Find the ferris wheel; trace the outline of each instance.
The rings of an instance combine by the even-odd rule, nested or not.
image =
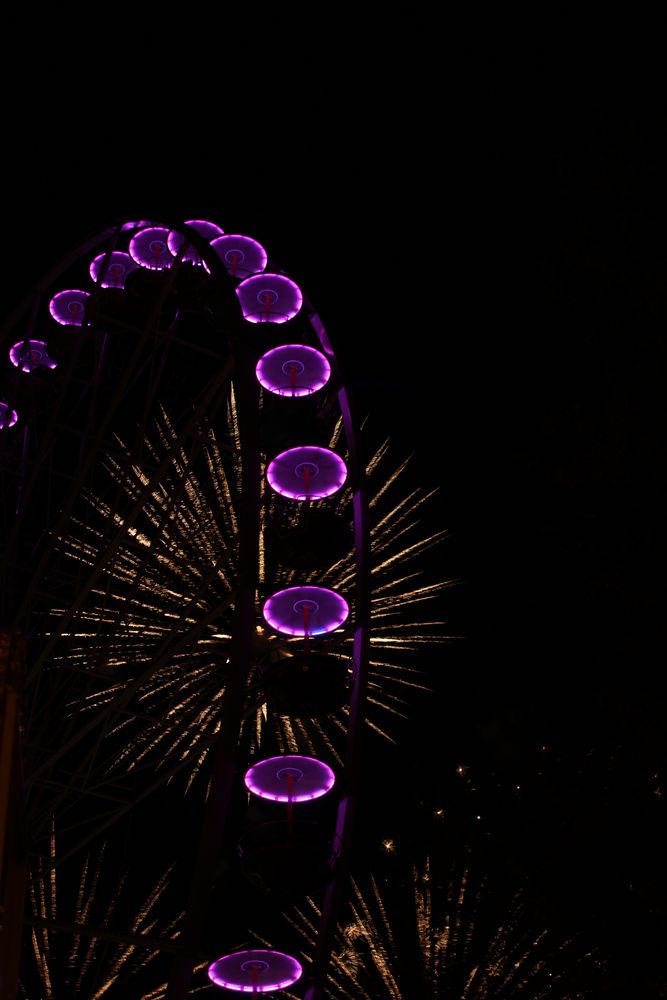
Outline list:
[[[94,237],[63,260],[11,316],[1,332],[0,439],[4,516],[2,554],[5,718],[13,734],[2,750],[15,779],[1,819],[9,831],[9,811],[21,810],[28,846],[10,842],[3,870],[3,974],[15,977],[22,879],[29,884],[33,910],[25,916],[34,939],[48,931],[78,940],[110,940],[164,959],[164,997],[175,1000],[189,995],[194,973],[215,989],[257,993],[294,987],[308,1000],[323,997],[337,907],[345,882],[360,780],[359,752],[369,665],[370,621],[370,536],[366,474],[357,416],[329,334],[311,303],[254,238],[231,233],[209,220],[124,221]],[[228,947],[235,922],[210,930],[211,895],[221,874],[229,901],[231,869],[271,901],[290,885],[323,893],[313,961],[305,968],[293,956],[272,948]],[[175,920],[161,937],[136,920],[124,935],[84,906],[87,888],[94,852],[102,840],[110,860],[134,853],[140,862],[167,861],[180,872],[157,882],[173,899]],[[77,866],[87,874],[63,895],[78,895],[77,920],[64,921],[55,899],[55,873]],[[71,982],[81,982],[85,948],[69,962]],[[339,712],[337,742],[317,721]]]

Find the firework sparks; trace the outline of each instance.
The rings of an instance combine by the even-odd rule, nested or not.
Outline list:
[[[160,876],[129,918],[126,901],[130,883],[126,872],[111,889],[102,874],[108,861],[106,844],[99,851],[86,857],[77,878],[71,880],[69,871],[62,877],[65,901],[58,899],[58,888],[61,878],[54,868],[46,875],[35,869],[30,876],[30,900],[33,922],[31,938],[34,966],[27,970],[21,985],[23,995],[30,998],[43,997],[47,1000],[58,1000],[64,996],[89,1000],[128,996],[128,982],[152,965],[161,952],[156,946],[158,922],[157,911],[168,885],[170,869]],[[180,915],[160,929],[160,937],[169,938],[174,936]],[[114,942],[111,928],[114,922],[127,935],[128,941]],[[56,857],[56,836],[52,825],[51,842],[51,861]],[[77,886],[75,898],[68,890],[73,883]],[[62,933],[69,924],[71,933]],[[138,946],[144,936],[148,941]]]
[[[97,769],[106,776],[139,768],[158,758],[162,768],[176,760],[189,764],[189,788],[215,737],[229,660],[230,622],[236,569],[238,524],[235,510],[240,487],[238,426],[233,396],[228,405],[226,433],[220,438],[209,428],[205,435],[204,460],[198,468],[188,464],[184,450],[175,446],[176,432],[164,411],[156,426],[155,440],[146,439],[146,454],[154,466],[171,453],[170,474],[151,488],[138,520],[129,527],[123,509],[135,503],[150,482],[149,473],[131,457],[121,442],[106,464],[107,475],[120,494],[114,505],[98,496],[86,495],[85,509],[59,544],[67,559],[94,571],[101,567],[98,584],[61,639],[52,664],[87,674],[89,690],[75,689],[68,702],[70,713],[98,715],[104,722],[106,744],[113,748]],[[390,446],[384,441],[367,464],[370,478],[381,483],[370,503],[377,517],[371,534],[374,558],[368,726],[391,741],[391,719],[406,717],[406,696],[429,687],[406,659],[418,650],[447,640],[442,621],[419,614],[451,583],[423,581],[421,571],[399,572],[445,538],[444,530],[419,538],[419,517],[433,493],[416,490],[401,495],[401,484],[407,461],[385,475]],[[268,713],[261,688],[252,707],[252,744],[260,742],[270,717],[273,735],[280,752],[325,753],[340,761],[340,739],[346,729],[345,710],[324,719],[293,720]],[[271,532],[277,518],[288,516],[288,530],[296,532],[311,515],[307,505],[291,504],[286,515],[283,499],[266,490],[262,508],[261,575],[271,557]],[[354,551],[351,547],[338,558],[301,574],[301,583],[317,582],[346,594],[354,580]],[[138,687],[125,712],[107,717],[131,680],[154,663],[165,643],[194,630],[197,635],[161,662]],[[257,663],[271,661],[298,648],[298,639],[283,640],[258,628]],[[351,663],[352,637],[343,631],[329,639],[329,653],[347,665]],[[345,490],[327,505],[344,524],[351,520],[352,492]],[[298,571],[272,559],[271,578],[278,587],[293,584]],[[66,614],[65,607],[50,616],[49,637],[58,635],[58,618]],[[338,444],[343,426],[338,420],[330,436],[330,447]],[[125,532],[123,544],[110,548],[118,530]],[[173,483],[182,483],[177,503]]]
[[[398,889],[394,886],[381,890],[380,881],[371,875],[361,883],[352,879],[349,904],[338,925],[326,995],[354,1000],[371,996],[381,1000],[410,1000],[415,996],[438,1000],[455,996],[465,1000],[579,1000],[597,995],[588,984],[599,964],[593,953],[580,947],[574,938],[562,939],[544,927],[536,928],[527,904],[526,889],[507,894],[491,892],[486,880],[475,877],[468,866],[451,868],[448,878],[440,879],[428,858],[422,866],[413,866],[411,879]],[[315,943],[320,910],[310,897],[304,905],[286,916],[289,923],[303,941],[301,957],[307,963]],[[577,985],[583,978],[588,985]]]
[[[179,821],[191,807],[197,828],[197,807],[206,799],[209,749],[220,742],[221,708],[232,666],[231,637],[238,583],[242,444],[228,360],[205,348],[205,357],[223,362],[214,381],[182,376],[174,359],[191,355],[190,341],[175,334],[166,300],[172,281],[150,310],[150,321],[126,365],[124,339],[134,324],[121,320],[118,338],[103,328],[105,358],[112,357],[119,387],[105,396],[100,354],[85,427],[76,424],[83,407],[67,411],[76,448],[42,449],[49,456],[61,453],[72,463],[57,471],[64,485],[45,501],[38,545],[43,551],[18,615],[27,622],[34,655],[27,686],[28,816],[34,862],[31,879],[33,961],[23,989],[27,996],[109,998],[129,995],[125,984],[161,953],[146,945],[157,925],[157,908],[172,915],[160,927],[161,941],[171,936],[181,917],[169,899],[170,873],[131,881],[129,857],[142,857],[140,848],[129,842],[109,875],[109,856],[119,845],[122,816],[135,823],[141,803],[158,788],[164,794],[154,813],[178,798]],[[421,652],[449,639],[434,606],[449,581],[437,581],[417,564],[447,533],[424,529],[433,492],[404,487],[409,459],[393,467],[389,443],[385,440],[367,463],[372,521],[372,632],[366,725],[383,740],[394,740],[399,720],[408,716],[410,698],[430,689],[416,663]],[[353,605],[358,575],[353,540],[353,494],[349,486],[322,503],[287,504],[261,481],[257,610],[270,589],[313,583],[336,590]],[[259,626],[251,659],[241,741],[244,756],[266,748],[320,755],[341,763],[348,727],[345,706],[328,715],[286,717],[272,710],[271,670],[309,649],[308,639],[285,638]],[[336,664],[349,692],[355,672],[352,623],[316,640],[324,659]],[[343,420],[331,418],[332,395],[317,405],[318,437],[326,424],[329,447],[342,453]],[[176,418],[157,406],[158,396],[180,400],[187,413]],[[134,384],[141,396],[141,409],[121,405]],[[143,989],[145,1000],[162,996],[163,985]],[[321,514],[336,529],[312,531]],[[114,937],[111,921],[125,928],[124,944]],[[194,785],[203,794],[180,797]],[[109,847],[100,846],[110,827]]]
[[[41,636],[53,649],[43,676],[51,686],[49,710],[74,732],[82,719],[95,722],[85,759],[76,763],[89,790],[142,796],[147,774],[154,788],[183,772],[185,792],[194,784],[220,729],[220,708],[229,668],[238,536],[236,508],[240,489],[238,424],[232,395],[224,434],[201,429],[202,451],[199,462],[189,461],[166,412],[157,422],[152,437],[145,440],[145,460],[137,461],[120,440],[104,464],[107,487],[81,496],[68,533],[58,540],[60,555],[75,568],[77,596],[83,579],[93,580],[76,607],[66,602],[45,616]],[[434,583],[410,564],[446,536],[443,531],[420,537],[420,517],[433,494],[401,491],[405,463],[385,475],[390,449],[385,441],[367,465],[371,483],[381,483],[373,499],[373,615],[367,725],[383,739],[392,740],[392,721],[408,715],[410,697],[430,687],[412,662],[415,652],[448,639],[437,616],[422,613],[451,581]],[[252,677],[245,724],[251,751],[267,740],[281,752],[302,752],[339,761],[347,724],[347,708],[324,718],[289,718],[270,711],[257,667]],[[293,566],[277,558],[272,543],[277,518],[285,517],[285,502],[266,489],[261,509],[260,586],[267,577],[275,587],[315,582],[349,595],[355,578],[351,531],[341,553],[323,557],[299,576]],[[156,958],[131,946],[107,956],[100,972],[100,944],[74,935],[67,963],[72,988],[93,999],[120,994],[128,976]],[[33,932],[35,965],[45,997],[64,995],[55,978],[63,961],[54,961],[55,936],[41,925]],[[258,625],[255,654],[258,666],[301,652],[302,640],[278,637]],[[80,878],[75,924],[91,923],[101,859],[87,859]],[[34,914],[63,914],[50,887],[57,860],[54,849],[33,882]],[[323,642],[326,653],[352,671],[352,635],[341,629]],[[152,926],[151,911],[165,887],[161,882],[140,908],[132,928],[147,934]],[[320,504],[344,524],[351,523],[352,492]],[[297,534],[312,515],[308,505],[289,505],[287,528]],[[89,842],[114,820],[113,809],[108,822],[103,813],[91,817]],[[109,920],[124,887],[121,882],[103,920]],[[330,435],[334,447],[341,434],[340,421]],[[154,470],[167,464],[167,474],[155,479]],[[161,996],[159,987],[145,997]]]

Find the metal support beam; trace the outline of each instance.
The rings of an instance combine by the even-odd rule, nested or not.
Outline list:
[[[335,933],[337,914],[347,882],[347,866],[361,778],[364,714],[370,645],[371,601],[370,529],[365,467],[359,434],[360,424],[345,386],[341,384],[338,394],[350,460],[350,480],[353,491],[355,562],[355,628],[353,644],[354,672],[350,698],[345,756],[346,794],[339,804],[334,842],[333,877],[325,893],[312,964],[307,974],[305,1000],[322,1000]],[[335,362],[333,351],[324,327],[316,313],[312,313],[310,318],[325,353]]]
[[[27,916],[23,922],[27,925],[53,932],[57,932],[94,939],[114,942],[166,953],[174,953],[178,948],[176,940],[147,934],[116,931],[110,928],[33,916]]]

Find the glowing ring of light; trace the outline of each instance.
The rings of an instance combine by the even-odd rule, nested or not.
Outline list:
[[[283,755],[262,760],[250,767],[244,777],[245,784],[249,791],[261,798],[284,803],[296,803],[313,800],[327,794],[335,784],[335,774],[327,764],[314,758],[300,755]],[[285,787],[292,771],[293,783],[291,794]]]
[[[280,990],[295,983],[302,976],[302,968],[299,962],[293,957],[280,952],[264,949],[253,949],[222,956],[208,967],[208,976],[216,986],[239,992],[258,993]]]

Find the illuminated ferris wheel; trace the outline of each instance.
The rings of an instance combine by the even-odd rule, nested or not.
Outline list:
[[[82,941],[107,941],[162,962],[163,981],[152,995],[177,1000],[196,990],[259,992],[295,988],[308,1000],[323,996],[338,903],[345,881],[359,781],[359,751],[370,651],[370,528],[359,424],[329,336],[312,305],[257,241],[203,220],[122,222],[87,242],[56,267],[3,328],[0,428],[5,544],[3,552],[4,720],[13,732],[2,751],[14,778],[1,818],[7,832],[18,809],[27,834],[28,859],[8,834],[3,872],[3,974],[16,977],[22,884],[30,886],[26,911],[38,973],[46,964],[43,942],[52,934],[74,942],[67,961],[73,997],[94,962]],[[228,901],[245,878],[250,899],[277,900],[284,891],[322,891],[322,907],[313,959],[306,968],[283,951],[249,946],[244,931],[231,918],[211,928],[211,898],[220,890]],[[93,913],[91,871],[101,886],[130,855],[144,868],[146,908],[173,905],[174,918],[162,934],[142,915],[126,916],[125,932],[110,928],[108,916]],[[57,876],[78,868],[80,880],[67,877],[56,900]],[[112,977],[87,994],[101,997],[119,977]],[[34,988],[28,974],[20,977],[25,996]],[[17,764],[23,742],[24,779]]]

